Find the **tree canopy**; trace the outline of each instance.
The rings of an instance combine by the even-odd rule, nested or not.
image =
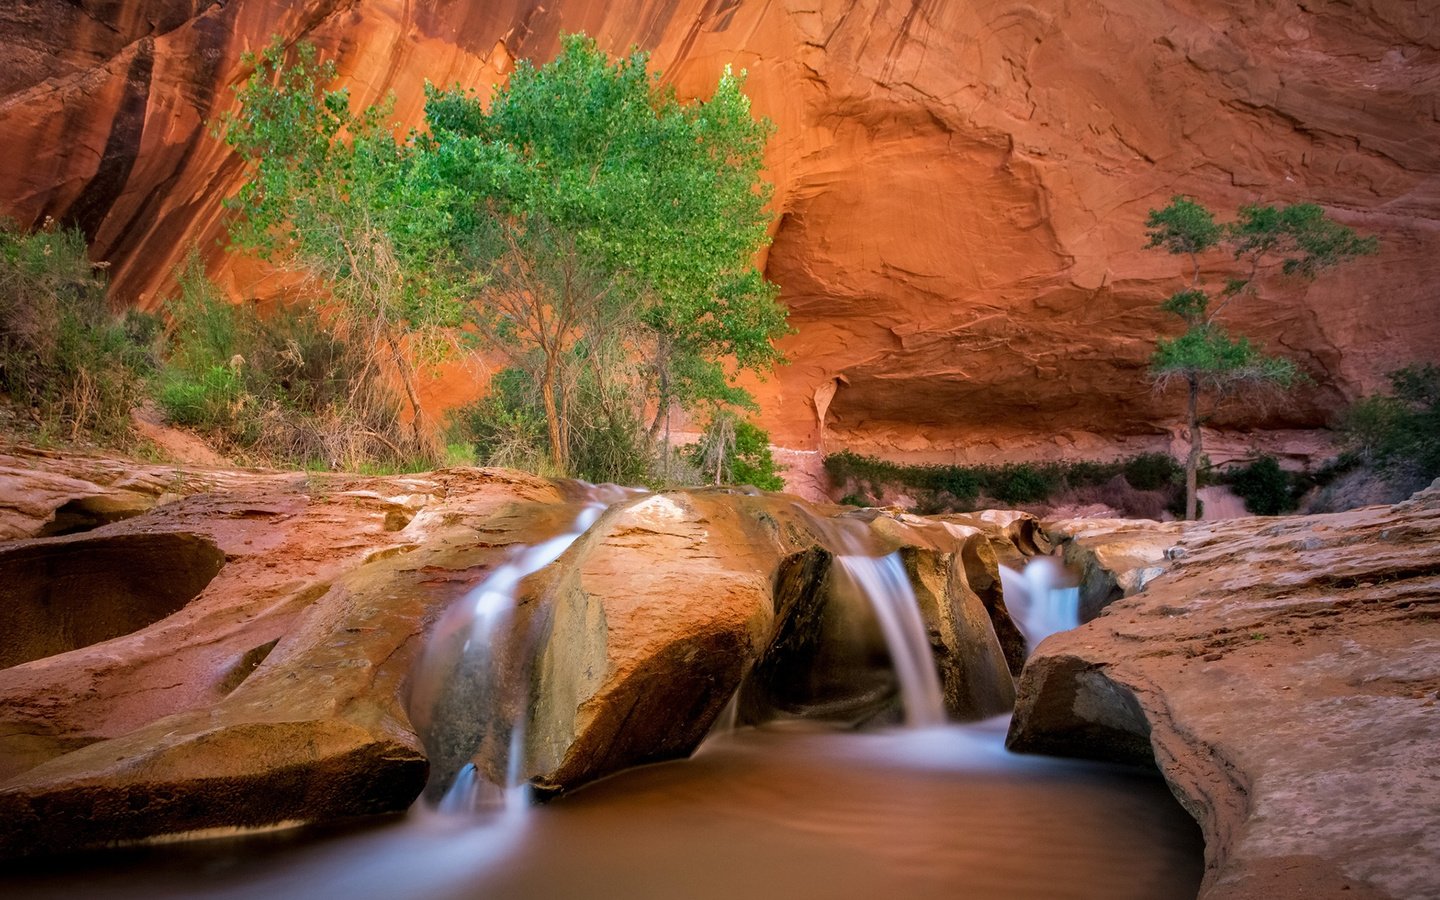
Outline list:
[[[1197,470],[1203,452],[1200,403],[1202,393],[1217,399],[1238,389],[1268,386],[1282,389],[1291,387],[1304,376],[1292,360],[1266,354],[1246,337],[1233,337],[1218,318],[1232,301],[1257,294],[1259,279],[1272,272],[1309,279],[1336,265],[1377,250],[1377,242],[1327,218],[1322,208],[1313,204],[1282,206],[1251,204],[1240,207],[1235,222],[1218,223],[1211,211],[1191,198],[1176,195],[1167,207],[1150,211],[1146,221],[1147,247],[1187,257],[1190,264],[1189,283],[1166,299],[1160,308],[1185,322],[1184,332],[1173,338],[1158,338],[1149,373],[1159,389],[1179,381],[1187,389],[1187,423],[1191,444],[1186,466],[1186,518],[1196,517]],[[1241,268],[1241,274],[1228,278],[1218,290],[1205,285],[1200,258],[1211,252],[1228,252]]]
[[[576,428],[597,415],[618,426],[652,412],[651,438],[674,402],[690,408],[748,402],[731,378],[738,369],[763,370],[779,358],[772,341],[784,331],[784,311],[754,262],[768,238],[767,187],[758,177],[770,123],[753,119],[740,77],[726,68],[709,100],[683,103],[638,51],[614,61],[585,36],[569,35],[555,60],[540,67],[523,60],[486,105],[472,91],[426,87],[426,128],[397,137],[385,105],[352,112],[347,92],[327,89],[336,71],[305,44],[288,51],[277,42],[253,60],[256,74],[240,88],[240,110],[222,123],[228,140],[251,164],[252,177],[237,198],[236,243],[297,263],[321,277],[354,318],[373,323],[414,396],[398,342],[466,322],[535,383],[547,418],[547,439],[556,468],[566,471]],[[582,397],[600,398],[602,409],[575,410]]]

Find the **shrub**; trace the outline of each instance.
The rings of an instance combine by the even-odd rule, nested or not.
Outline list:
[[[690,459],[706,478],[718,483],[749,485],[765,491],[783,491],[784,484],[770,450],[768,433],[751,423],[728,412],[721,412],[713,416],[702,437],[691,450]]]
[[[1266,455],[1243,467],[1238,468],[1227,474],[1231,489],[1243,499],[1247,510],[1255,515],[1274,516],[1293,510],[1297,496],[1297,480],[1283,470],[1273,456]]]
[[[932,511],[964,511],[974,509],[982,496],[1002,504],[1015,505],[1048,502],[1102,502],[1096,489],[1106,487],[1111,496],[1125,495],[1123,504],[1106,503],[1130,514],[1133,508],[1156,515],[1177,489],[1181,466],[1165,454],[1145,454],[1118,462],[1079,461],[1059,463],[1016,463],[993,466],[906,465],[844,452],[827,456],[823,464],[834,485],[852,496],[881,496],[889,486],[919,493],[919,506]],[[1154,493],[1158,496],[1144,499],[1130,496],[1134,491]],[[1114,483],[1116,479],[1133,491],[1121,491]]]
[[[403,438],[399,404],[369,349],[335,335],[315,309],[282,307],[263,319],[251,305],[229,303],[205,277],[202,264],[192,252],[179,275],[180,292],[165,306],[171,317],[171,351],[158,382],[157,399],[171,421],[198,429],[224,450],[267,463],[374,471],[412,470],[432,465],[436,460]]]
[[[134,313],[116,318],[107,309],[105,283],[88,257],[84,236],[76,229],[57,228],[50,222],[33,234],[0,220],[0,387],[16,401],[30,406],[40,417],[42,431],[76,440],[86,435],[107,443],[126,444],[132,435],[130,412],[144,397],[147,379],[153,369],[158,328],[152,317]]]
[[[1057,490],[1062,479],[1057,467],[1042,467],[1026,464],[1015,464],[1002,467],[995,481],[994,494],[997,500],[1010,505],[1040,502],[1046,499]]]
[[[1364,398],[1350,407],[1341,419],[1341,432],[1352,453],[1393,475],[1424,480],[1440,477],[1440,366],[1433,364],[1415,364],[1389,373],[1392,393]]]
[[[1171,455],[1160,453],[1148,453],[1134,456],[1123,463],[1123,473],[1126,481],[1134,488],[1144,491],[1159,490],[1180,483],[1183,476],[1183,468]]]
[[[492,378],[489,394],[452,416],[451,438],[472,448],[477,462],[486,465],[510,467],[550,476],[571,476],[594,482],[613,482],[625,484],[651,484],[656,478],[642,422],[626,404],[609,404],[595,381],[585,376],[566,390],[567,472],[555,470],[541,393],[531,374],[521,367],[503,369]]]

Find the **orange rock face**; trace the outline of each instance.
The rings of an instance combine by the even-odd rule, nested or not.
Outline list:
[[[1377,0],[1348,3],[1073,0],[1065,3],[712,0],[398,3],[375,0],[236,0],[223,4],[136,0],[79,6],[60,0],[23,0],[0,11],[0,210],[29,223],[51,216],[83,226],[111,268],[119,301],[154,308],[175,265],[193,241],[211,257],[212,270],[237,297],[273,293],[278,282],[254,264],[222,256],[221,200],[242,177],[238,163],[206,131],[244,75],[238,57],[275,34],[313,40],[338,57],[345,82],[362,103],[395,91],[400,119],[418,120],[422,79],[482,87],[502,77],[516,57],[549,58],[562,31],[586,30],[613,51],[639,43],[685,95],[705,95],[726,62],[748,69],[755,107],[779,126],[768,156],[778,222],[767,264],[798,329],[784,344],[790,364],[757,388],[775,441],[799,449],[848,447],[895,456],[963,461],[1162,446],[1177,420],[1178,399],[1152,397],[1143,372],[1161,316],[1153,308],[1178,282],[1176,261],[1141,249],[1145,211],[1185,192],[1222,211],[1250,201],[1318,201],[1345,223],[1381,236],[1383,252],[1311,285],[1273,281],[1234,315],[1234,324],[1298,358],[1316,381],[1294,404],[1267,410],[1245,405],[1216,420],[1217,427],[1312,428],[1343,400],[1379,386],[1385,369],[1435,356],[1440,334],[1435,284],[1440,280],[1440,18],[1423,3]]]

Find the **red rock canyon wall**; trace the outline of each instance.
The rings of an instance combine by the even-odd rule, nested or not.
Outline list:
[[[345,80],[362,103],[395,92],[401,118],[419,118],[421,80],[482,86],[502,77],[514,56],[550,57],[562,31],[586,30],[614,52],[639,43],[684,94],[706,94],[726,62],[748,69],[755,107],[779,126],[768,155],[779,217],[767,269],[793,313],[787,366],[758,388],[775,440],[790,447],[853,448],[937,460],[1107,451],[1123,439],[1163,442],[1178,406],[1150,394],[1143,372],[1160,318],[1153,307],[1177,282],[1176,261],[1141,249],[1145,211],[1182,192],[1223,210],[1251,200],[1321,202],[1341,221],[1382,236],[1383,252],[1309,286],[1272,284],[1233,321],[1299,358],[1318,382],[1291,407],[1234,409],[1226,422],[1273,429],[1318,426],[1341,400],[1381,385],[1387,368],[1440,355],[1440,13],[1429,0],[1056,0],[1049,2],[902,0],[551,0],[19,0],[0,7],[0,211],[32,224],[48,216],[80,224],[111,268],[116,301],[154,307],[190,243],[203,247],[220,279],[238,296],[273,294],[276,282],[260,266],[221,253],[221,198],[236,187],[241,170],[206,127],[231,101],[242,51],[260,48],[272,33],[313,40],[338,57]]]

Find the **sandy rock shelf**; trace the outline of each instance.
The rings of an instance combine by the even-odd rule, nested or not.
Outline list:
[[[1398,505],[1319,516],[1264,519],[1157,529],[1147,546],[1131,522],[1106,540],[1103,526],[1072,527],[1072,551],[1110,565],[1111,582],[1131,586],[1092,623],[1044,641],[1022,675],[1010,743],[1016,749],[1156,762],[1181,801],[1202,824],[1207,842],[1206,898],[1313,897],[1440,897],[1440,663],[1440,489],[1439,484]]]

